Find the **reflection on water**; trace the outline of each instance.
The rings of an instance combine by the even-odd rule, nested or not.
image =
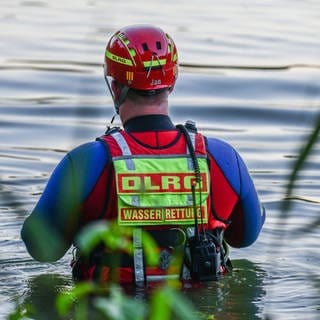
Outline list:
[[[49,308],[40,298],[48,279],[58,274],[56,285],[49,290],[58,290],[71,286],[69,265],[70,253],[55,264],[41,264],[32,260],[26,252],[19,235],[21,224],[36,202],[52,170],[67,151],[75,146],[101,135],[113,114],[111,98],[107,96],[102,74],[102,59],[106,38],[120,26],[139,22],[156,23],[166,29],[175,39],[180,51],[181,72],[176,88],[171,98],[171,111],[175,122],[182,123],[189,119],[196,120],[199,129],[207,135],[227,140],[237,148],[247,163],[267,212],[267,220],[261,236],[255,245],[249,248],[230,251],[237,270],[218,283],[211,283],[196,290],[190,289],[183,291],[196,305],[202,317],[214,315],[216,319],[262,319],[266,314],[275,319],[317,319],[320,307],[319,212],[320,150],[318,142],[300,174],[291,198],[292,208],[288,219],[283,219],[281,207],[290,170],[319,113],[320,81],[320,44],[316,30],[320,30],[320,2],[310,0],[294,2],[288,0],[263,3],[250,0],[240,2],[203,0],[201,4],[179,0],[174,2],[162,2],[160,14],[158,1],[125,0],[120,3],[95,0],[52,1],[48,0],[35,1],[3,0],[0,13],[2,49],[0,59],[0,258],[0,318],[6,316],[13,307],[16,299],[27,302],[35,301],[37,306]]]
[[[200,319],[210,319],[210,317],[218,320],[227,319],[235,319],[239,320],[252,319],[261,319],[263,312],[263,308],[261,303],[264,299],[266,292],[264,283],[267,273],[258,266],[248,260],[233,260],[234,269],[232,273],[220,281],[211,283],[207,286],[194,289],[186,292],[186,296],[190,298],[195,305],[199,306],[199,313]]]
[[[56,308],[56,299],[59,293],[65,290],[70,289],[72,283],[65,278],[60,275],[52,274],[43,274],[30,278],[26,283],[26,290],[24,294],[22,303],[20,302],[22,308],[28,312],[28,317],[39,320],[55,320],[62,319],[59,315]]]
[[[190,299],[195,306],[199,306],[194,318],[205,319],[232,319],[242,320],[251,319],[260,319],[264,309],[255,302],[261,302],[266,294],[263,283],[266,277],[266,272],[248,260],[236,260],[234,263],[234,269],[233,274],[227,276],[218,282],[213,282],[208,285],[191,287],[186,286],[183,291],[186,297]],[[55,274],[42,274],[28,279],[22,302],[22,308],[26,309],[34,319],[61,319],[55,307],[57,295],[61,292],[69,289],[73,286],[70,278]],[[133,299],[140,299],[144,301],[149,298],[139,287],[134,290],[126,290]],[[32,309],[29,308],[32,304]]]

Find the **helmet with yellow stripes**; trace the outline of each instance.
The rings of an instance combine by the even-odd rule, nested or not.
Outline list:
[[[149,25],[134,25],[125,27],[116,32],[108,42],[105,53],[105,63],[104,67],[105,77],[110,76],[115,80],[124,86],[141,91],[150,91],[155,92],[160,89],[173,87],[177,78],[178,72],[178,65],[177,50],[174,42],[171,37],[159,28]]]

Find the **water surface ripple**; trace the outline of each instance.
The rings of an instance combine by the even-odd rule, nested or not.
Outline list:
[[[62,260],[52,264],[37,263],[29,257],[20,238],[21,225],[35,204],[55,166],[68,150],[102,134],[114,113],[102,75],[103,53],[106,39],[120,26],[133,23],[155,23],[166,29],[174,38],[180,50],[180,73],[178,82],[170,101],[172,117],[176,123],[182,123],[189,119],[195,120],[199,129],[207,135],[228,141],[240,152],[248,166],[267,212],[267,219],[261,236],[253,246],[240,250],[230,249],[236,270],[218,283],[211,283],[197,290],[186,289],[185,293],[194,303],[205,320],[212,314],[217,319],[264,319],[267,315],[272,319],[317,319],[320,311],[319,205],[320,159],[319,140],[315,145],[300,174],[290,199],[285,197],[288,177],[302,147],[308,138],[320,111],[320,44],[318,30],[320,30],[320,1],[270,1],[266,3],[249,0],[239,2],[234,0],[222,1],[203,0],[198,3],[181,1],[161,3],[161,14],[158,2],[141,0],[116,2],[75,0],[65,2],[45,0],[36,1],[2,0],[0,38],[3,45],[0,56],[0,317],[4,319],[12,309],[15,301],[41,301],[41,288],[48,278],[55,278],[58,290],[72,286],[69,267],[70,251]],[[281,210],[284,201],[291,202],[291,211],[285,216]]]

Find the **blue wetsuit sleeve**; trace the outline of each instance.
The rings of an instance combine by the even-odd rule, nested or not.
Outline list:
[[[235,152],[238,162],[239,172],[241,184],[240,197],[240,212],[242,213],[235,212],[234,215],[238,214],[242,216],[242,230],[239,230],[239,232],[242,236],[241,242],[237,243],[234,243],[234,246],[245,247],[250,245],[255,242],[259,235],[265,220],[265,209],[261,204],[255,187],[252,179],[244,162],[238,153]],[[235,233],[236,223],[237,219],[233,215],[234,223],[233,229]]]
[[[263,225],[265,218],[265,213],[263,208],[260,203],[253,181],[245,164],[238,152],[228,144],[222,140],[209,138],[211,139],[207,139],[207,145],[208,151],[213,157],[234,191],[235,191],[239,198],[239,202],[230,217],[231,222],[225,233],[226,240],[231,246],[238,247],[245,247],[251,245],[257,238]]]
[[[37,260],[42,261],[55,261],[62,257],[69,248],[73,241],[75,235],[79,228],[80,213],[81,207],[95,185],[108,160],[108,155],[105,147],[102,142],[97,141],[82,145],[68,153],[57,166],[53,172],[47,184],[43,193],[31,214],[25,221],[21,231],[21,235],[31,256]]]

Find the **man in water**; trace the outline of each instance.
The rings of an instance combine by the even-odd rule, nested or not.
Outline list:
[[[61,258],[75,241],[79,231],[91,223],[99,221],[113,222],[132,231],[133,255],[113,251],[99,244],[87,258],[79,250],[73,265],[73,277],[80,280],[92,279],[106,282],[115,268],[119,282],[141,284],[167,276],[173,254],[180,250],[184,261],[176,272],[181,280],[193,279],[202,281],[215,279],[229,269],[230,265],[227,254],[227,244],[236,247],[247,247],[257,239],[265,219],[265,214],[261,208],[255,188],[243,161],[237,152],[228,144],[217,139],[205,137],[198,132],[193,122],[189,121],[184,125],[174,126],[168,114],[168,97],[173,90],[178,74],[178,57],[176,45],[170,36],[157,27],[146,25],[124,27],[112,36],[106,47],[104,69],[106,82],[113,98],[116,112],[120,117],[124,129],[110,127],[106,133],[95,141],[80,146],[69,152],[56,167],[39,201],[23,226],[21,234],[29,252],[34,259],[41,261],[55,261]],[[143,233],[148,233],[157,243],[158,264],[149,266],[144,256]],[[117,262],[115,266],[114,257],[117,252]]]

